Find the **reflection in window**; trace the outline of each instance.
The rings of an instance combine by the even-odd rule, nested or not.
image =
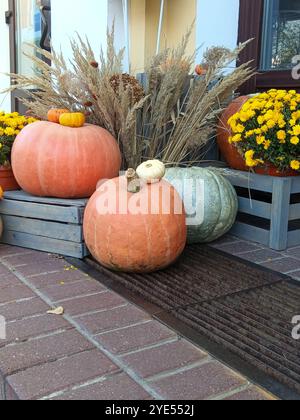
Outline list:
[[[265,0],[262,52],[261,70],[267,71],[270,70],[288,70],[292,68],[292,58],[300,54],[300,0]]]
[[[50,6],[50,0],[16,0],[16,50],[17,72],[28,76],[33,75],[35,70],[32,65],[32,61],[25,56],[24,53],[31,55],[34,53],[34,49],[31,45],[41,46],[41,41],[42,33],[44,30],[42,19],[41,8],[43,6]]]

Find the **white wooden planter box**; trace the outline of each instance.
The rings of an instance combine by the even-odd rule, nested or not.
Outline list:
[[[90,254],[85,245],[83,235],[83,214],[88,200],[68,200],[34,197],[22,191],[14,191],[12,192],[6,192],[4,198],[0,203],[0,215],[3,220],[4,226],[4,230],[1,242],[6,244],[58,254],[78,258],[83,258]]]
[[[231,170],[228,178],[236,188],[239,198],[239,213],[238,220],[230,233],[240,238],[254,241],[267,246],[275,250],[281,251],[294,246],[300,245],[300,176],[296,177],[280,178]]]

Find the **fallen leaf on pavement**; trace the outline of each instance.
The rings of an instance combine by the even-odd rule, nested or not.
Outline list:
[[[47,311],[47,314],[54,315],[63,315],[64,313],[64,309],[63,307],[60,307],[56,308],[52,310]]]

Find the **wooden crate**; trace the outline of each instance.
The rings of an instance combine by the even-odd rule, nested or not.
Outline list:
[[[255,241],[276,250],[281,251],[293,246],[300,245],[300,177],[280,178],[236,171],[232,171],[227,177],[235,187],[239,197],[239,214],[238,219],[231,233],[240,238]]]
[[[0,203],[0,214],[3,220],[4,226],[4,231],[1,241],[3,243],[41,251],[79,258],[85,258],[89,253],[84,243],[83,234],[83,214],[88,200],[68,200],[34,197],[22,191],[14,191],[12,192],[6,192],[4,198]]]

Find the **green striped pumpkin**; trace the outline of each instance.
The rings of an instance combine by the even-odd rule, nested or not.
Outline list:
[[[165,178],[176,188],[182,197],[188,214],[193,214],[196,210],[197,218],[189,218],[188,223],[188,243],[192,244],[197,243],[207,243],[212,242],[220,238],[230,230],[235,222],[238,210],[238,198],[235,190],[228,180],[216,172],[210,169],[195,167],[190,168],[174,168],[168,169]],[[203,180],[202,189],[197,188],[196,181]]]

